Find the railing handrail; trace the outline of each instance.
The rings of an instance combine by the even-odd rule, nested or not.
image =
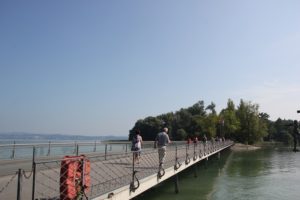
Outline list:
[[[16,143],[15,141],[11,144],[0,144],[0,150],[4,148],[4,150],[0,156],[0,160],[8,160],[25,159],[32,158],[33,152],[34,147],[37,151],[36,156],[39,158],[50,158],[54,156],[62,155],[67,154],[71,154],[76,155],[90,153],[105,153],[105,156],[109,152],[121,152],[125,151],[126,152],[131,151],[131,147],[132,141],[81,141],[63,142],[51,141],[38,143]],[[154,141],[143,141],[142,148],[150,148],[154,146]],[[185,144],[185,141],[173,141],[171,145]]]
[[[56,146],[63,145],[72,145],[76,144],[81,145],[94,145],[95,143],[98,144],[131,144],[131,141],[99,141],[81,142],[76,142],[78,141],[70,142],[56,142],[48,141],[50,142],[37,143],[18,143],[4,144],[0,144],[0,148],[3,147],[31,147],[35,146],[36,147],[45,146],[49,145],[49,143],[52,145],[58,145]],[[152,144],[155,142],[153,141],[143,141],[144,144]],[[187,141],[172,141],[172,143],[184,143]]]

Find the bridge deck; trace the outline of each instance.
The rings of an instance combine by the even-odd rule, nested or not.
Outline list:
[[[167,151],[166,158],[163,166],[164,170],[158,168],[158,154],[156,149],[147,149],[142,152],[139,163],[133,163],[133,156],[132,152],[117,153],[106,155],[92,155],[87,157],[91,163],[91,169],[90,173],[91,179],[91,186],[85,194],[91,199],[100,200],[107,199],[111,196],[115,199],[130,199],[161,182],[171,177],[190,166],[201,160],[205,159],[214,154],[219,152],[233,144],[231,141],[210,143],[205,144],[200,143],[197,145],[184,145],[168,146]],[[60,177],[61,159],[56,160],[34,161],[35,170],[30,174],[23,174],[21,195],[23,200],[32,199],[32,193],[35,199],[52,200],[60,199]],[[10,189],[0,193],[0,199],[16,199],[16,195],[17,181],[15,180],[10,182]],[[11,175],[6,177],[1,177],[0,181],[10,181]],[[158,172],[165,175],[160,177]]]

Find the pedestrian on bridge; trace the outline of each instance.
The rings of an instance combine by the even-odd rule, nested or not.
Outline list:
[[[158,149],[159,163],[159,167],[162,167],[163,165],[166,154],[166,148],[167,144],[171,143],[171,142],[167,133],[168,133],[168,128],[163,128],[163,131],[157,134],[155,141],[155,145]]]
[[[132,140],[132,146],[131,150],[132,150],[134,155],[133,158],[133,162],[137,162],[139,164],[140,155],[141,153],[142,143],[143,141],[141,135],[140,130],[136,130],[135,133],[135,134]]]

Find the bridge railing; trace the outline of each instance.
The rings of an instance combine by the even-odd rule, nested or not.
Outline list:
[[[147,148],[142,151],[139,161],[139,163],[133,159],[135,152],[127,152],[102,155],[91,155],[87,156],[90,163],[90,183],[87,189],[82,189],[81,195],[85,195],[91,199],[108,193],[119,188],[130,185],[130,190],[133,191],[139,187],[139,180],[154,174],[158,174],[158,176],[163,176],[163,171],[161,172],[159,167],[158,154],[157,149],[151,148]],[[33,199],[37,199],[41,200],[48,199],[60,199],[60,196],[63,191],[61,187],[61,169],[62,159],[47,161],[34,161],[34,167],[33,171],[34,175],[32,179],[32,191]],[[163,167],[165,169],[172,167],[176,170],[178,169],[183,165],[187,165],[192,161],[217,151],[233,143],[230,141],[212,142],[193,144],[189,145],[181,143],[182,144],[174,144],[167,147],[167,151]]]
[[[131,152],[131,141],[98,141],[76,142],[52,142],[52,141],[41,143],[19,144],[14,141],[12,144],[4,144],[0,145],[0,160],[7,160],[30,159],[34,156],[32,155],[35,154],[36,158],[46,158],[59,157],[65,155],[96,154],[102,153],[107,154],[121,152]],[[145,141],[143,144],[143,149],[153,148],[153,142],[149,141]],[[182,141],[176,141],[175,144],[182,144]],[[35,152],[32,151],[35,150]]]
[[[134,152],[129,151],[129,147],[121,152],[93,153],[89,153],[85,154],[90,164],[90,180],[89,189],[84,191],[81,195],[86,195],[91,199],[108,193],[119,188],[130,185],[130,190],[134,191],[139,185],[139,181],[153,174],[163,175],[159,168],[158,159],[158,150],[153,148],[153,142],[148,142],[146,147],[144,146],[138,163],[133,161]],[[64,175],[61,170],[63,160],[61,155],[59,160],[55,157],[48,157],[48,159],[43,159],[39,156],[35,156],[35,147],[33,147],[32,164],[32,170],[27,170],[21,169],[17,170],[12,174],[0,177],[0,199],[10,199],[25,200],[29,199],[48,200],[56,200],[61,199],[60,196],[63,191],[61,187],[62,183],[61,179]],[[176,170],[194,160],[215,152],[233,143],[230,141],[224,141],[222,142],[211,142],[186,145],[186,142],[174,142],[168,146],[165,161],[163,167],[165,169],[172,167]],[[129,142],[125,145],[131,145]]]

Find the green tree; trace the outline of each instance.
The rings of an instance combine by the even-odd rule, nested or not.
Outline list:
[[[237,116],[240,122],[240,128],[238,136],[238,140],[242,142],[252,144],[257,141],[262,139],[266,135],[267,131],[267,127],[264,122],[261,119],[260,121],[258,109],[259,108],[258,104],[253,104],[250,102],[246,102],[242,100],[241,100],[239,106],[237,110]]]
[[[213,115],[216,115],[216,112],[215,107],[216,107],[215,103],[211,102],[211,104],[207,106],[205,110],[209,110]]]
[[[181,140],[186,139],[186,137],[199,136],[206,134],[208,138],[215,137],[218,135],[245,143],[249,143],[250,144],[263,139],[289,142],[292,131],[292,127],[288,126],[294,121],[290,120],[283,120],[279,119],[275,122],[270,121],[268,113],[260,113],[258,104],[254,104],[241,100],[239,106],[236,108],[232,100],[228,98],[227,107],[218,114],[215,109],[216,106],[212,101],[208,106],[204,107],[204,101],[199,101],[191,107],[186,108],[182,108],[174,113],[171,112],[154,117],[150,116],[144,119],[139,119],[129,133],[129,139],[131,139],[136,129],[139,129],[144,140],[154,140],[157,134],[165,126],[169,128],[169,134],[172,139]]]
[[[217,126],[218,118],[216,115],[210,114],[205,118],[204,119],[204,128],[203,133],[209,138],[216,137]]]
[[[236,137],[237,130],[240,130],[240,123],[236,115],[236,111],[234,103],[231,99],[228,99],[227,106],[227,108],[222,110],[219,117],[221,121],[225,121],[223,123],[224,125],[223,130],[224,134],[223,132],[225,138],[230,138],[232,139]]]
[[[193,116],[192,117],[191,122],[189,130],[190,133],[195,136],[199,136],[202,132],[203,134],[204,128],[204,119],[206,118],[200,115],[195,115]]]
[[[206,115],[206,116],[199,120],[199,124],[201,128],[202,129],[204,134],[209,138],[216,137],[217,128],[218,118],[218,117],[215,110],[215,105],[212,101],[211,104],[207,106],[205,110],[211,111]]]
[[[188,112],[192,115],[196,115],[205,116],[206,114],[206,112],[204,108],[205,107],[204,105],[204,101],[198,101],[197,103],[187,109]]]
[[[259,130],[260,130],[259,134],[257,138],[258,140],[262,140],[263,137],[267,137],[269,135],[268,131],[270,126],[269,117],[270,116],[266,113],[263,112],[259,113]]]
[[[170,129],[171,128],[174,117],[174,116],[173,112],[171,112],[157,116],[158,119],[160,119],[162,124]]]
[[[177,112],[177,125],[179,129],[181,128],[186,130],[189,129],[189,128],[191,124],[192,114],[186,109],[179,109],[181,110]]]
[[[176,140],[185,140],[187,136],[187,134],[185,130],[183,129],[178,129],[176,133],[176,137],[177,135]]]
[[[158,132],[161,131],[164,125],[164,124],[159,118],[155,117],[148,117],[143,120],[138,120],[135,125],[130,131],[129,138],[129,140],[132,140],[132,138],[135,132],[135,130],[139,129],[141,131],[141,135],[143,138],[143,140],[154,140]]]

